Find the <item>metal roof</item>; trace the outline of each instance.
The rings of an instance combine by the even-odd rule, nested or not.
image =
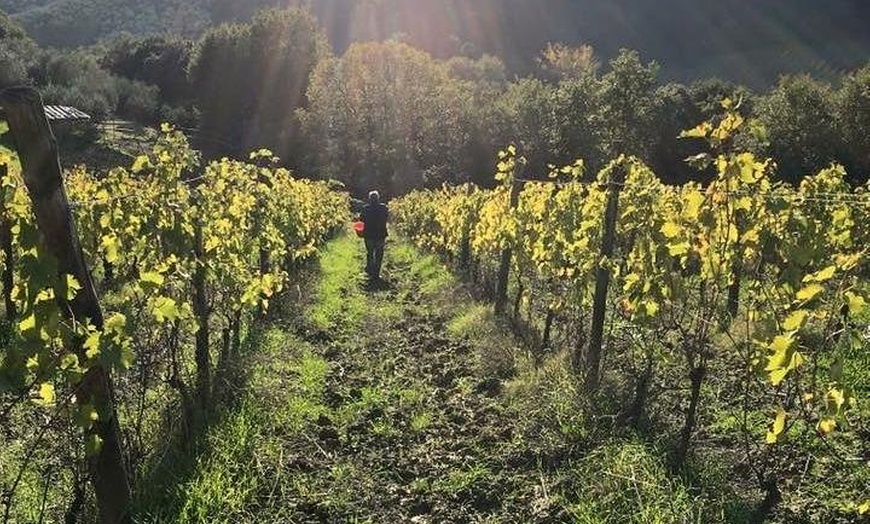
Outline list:
[[[71,121],[90,120],[91,116],[73,107],[67,106],[47,105],[44,107],[46,116],[50,121]]]

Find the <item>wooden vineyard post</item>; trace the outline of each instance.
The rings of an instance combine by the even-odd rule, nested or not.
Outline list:
[[[593,394],[598,390],[600,375],[600,365],[602,350],[607,298],[611,276],[611,272],[607,265],[613,255],[616,237],[619,194],[625,179],[625,170],[624,166],[617,166],[610,176],[609,188],[602,233],[602,240],[599,266],[596,273],[596,284],[593,302],[592,319],[588,344],[586,349],[584,390],[589,394]],[[579,373],[581,369],[582,356],[577,348],[572,359],[574,370]]]
[[[728,319],[734,319],[737,315],[739,310],[740,290],[742,278],[743,266],[740,256],[738,254],[735,258],[732,264],[732,281],[728,288],[727,307]]]
[[[210,331],[210,314],[207,291],[207,262],[205,256],[202,221],[200,216],[201,210],[201,196],[198,188],[201,183],[201,177],[197,177],[197,181],[193,182],[194,199],[197,205],[198,213],[194,218],[194,254],[196,266],[193,277],[194,297],[193,307],[198,329],[195,335],[196,390],[197,398],[203,413],[208,412],[211,389],[211,363],[209,347]]]
[[[464,274],[469,275],[471,268],[471,255],[470,234],[471,224],[463,224],[463,233],[461,239],[458,260],[458,265],[460,269]],[[465,190],[466,198],[470,198],[473,190],[471,184],[466,184]]]
[[[509,246],[502,250],[499,268],[497,276],[495,307],[496,316],[504,314],[507,301],[508,284],[512,254],[512,248]],[[519,202],[519,197],[522,189],[522,185],[520,181],[514,179],[512,183],[510,198],[510,210],[513,211],[517,206]]]
[[[88,319],[98,330],[103,328],[103,316],[90,273],[86,265],[63,183],[56,141],[48,124],[41,97],[34,88],[20,87],[0,91],[0,103],[5,109],[11,134],[22,166],[24,181],[31,198],[37,226],[45,248],[57,260],[59,273],[72,275],[82,287],[69,304],[62,304],[62,309],[77,318]],[[123,460],[123,451],[115,405],[113,386],[108,370],[97,363],[87,371],[77,387],[78,401],[95,405],[101,417],[89,431],[103,440],[99,451],[88,458],[88,465],[96,496],[102,522],[114,524],[130,522],[131,491]],[[74,350],[83,363],[88,359],[79,341]]]

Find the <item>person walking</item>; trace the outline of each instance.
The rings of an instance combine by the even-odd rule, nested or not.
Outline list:
[[[380,202],[380,194],[376,191],[371,191],[368,196],[368,203],[364,206],[361,219],[364,224],[363,235],[367,252],[366,272],[371,279],[380,281],[380,274],[387,234],[388,209],[386,205]]]

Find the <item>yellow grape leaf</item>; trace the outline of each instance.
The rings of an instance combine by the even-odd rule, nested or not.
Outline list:
[[[144,155],[140,155],[142,156],[137,157],[132,165],[131,170],[133,173],[137,173],[148,167],[151,165],[149,157]]]
[[[751,210],[753,201],[751,197],[745,196],[747,197],[742,197],[734,200],[733,205],[736,210],[743,210],[747,211]]]
[[[728,228],[728,243],[734,243],[738,242],[740,236],[737,228],[734,224],[730,224]]]
[[[94,359],[98,357],[100,353],[100,348],[101,332],[93,332],[88,336],[83,345],[86,352],[86,357],[89,359]]]
[[[817,283],[813,283],[800,290],[796,295],[796,300],[803,302],[807,302],[811,300],[817,296],[824,291],[824,287]]]
[[[693,129],[684,131],[678,136],[681,138],[705,138],[713,129],[712,123],[708,122],[704,122],[698,126]]]
[[[809,315],[809,312],[805,310],[799,310],[790,314],[788,318],[783,322],[783,329],[786,331],[794,331],[800,329],[804,326]]]
[[[70,301],[74,299],[78,291],[80,291],[82,288],[77,279],[72,275],[67,274],[63,277],[62,283],[62,287],[65,292],[64,295],[66,300]]]
[[[834,259],[837,266],[843,271],[850,271],[856,267],[861,261],[862,257],[863,256],[859,254],[845,255],[840,254],[835,256]]]
[[[803,280],[805,283],[812,282],[825,282],[831,279],[835,275],[837,268],[834,264],[811,275],[806,276]]]
[[[802,366],[805,362],[805,360],[801,353],[796,350],[792,355],[788,369],[790,371],[798,368]]]
[[[759,230],[753,228],[745,232],[741,240],[741,243],[746,244],[758,244],[760,240]]]
[[[739,156],[740,173],[740,178],[742,182],[749,184],[756,182],[757,178],[757,173],[755,167],[755,159],[753,155],[746,153]]]
[[[846,404],[846,396],[843,390],[836,389],[831,389],[827,395],[827,401],[830,405],[832,402],[838,411]]]
[[[786,412],[781,408],[779,408],[771,429],[767,432],[766,439],[766,443],[770,444],[774,444],[780,441],[785,428]]]
[[[31,313],[31,314],[21,321],[19,323],[19,331],[22,333],[26,333],[30,331],[35,330],[37,325],[37,321],[35,315]]]
[[[40,386],[39,393],[39,398],[37,401],[38,404],[45,405],[49,405],[54,403],[55,399],[55,391],[54,386],[50,383],[44,383]]]
[[[794,343],[794,339],[791,336],[781,335],[774,338],[773,342],[769,345],[769,349],[774,353],[768,359],[769,363],[765,370],[768,371],[774,371],[785,367],[789,361],[788,353]]]
[[[672,256],[681,256],[686,254],[690,251],[691,245],[687,242],[680,242],[668,244],[669,254]]]
[[[859,505],[858,508],[858,513],[861,515],[870,514],[870,500],[868,500]]]
[[[659,313],[660,307],[657,302],[652,301],[648,301],[644,303],[644,305],[646,311],[646,315],[650,317],[654,317]]]
[[[160,287],[164,284],[165,280],[164,276],[157,272],[142,272],[140,275],[140,285],[144,288],[152,289],[156,289]]]
[[[685,203],[683,209],[683,216],[688,219],[695,219],[699,216],[701,207],[705,198],[701,192],[697,190],[693,190],[685,195]]]
[[[119,257],[119,243],[117,238],[113,235],[107,235],[102,238],[101,245],[104,251],[106,262],[112,264],[118,261]]]
[[[779,368],[781,369],[776,369],[769,372],[769,376],[772,386],[778,386],[782,383],[789,371],[788,369],[784,368]]]
[[[216,236],[209,236],[206,240],[204,247],[205,252],[208,253],[212,252],[215,249],[220,246],[222,242],[221,239]]]
[[[837,424],[835,419],[829,417],[825,417],[819,421],[817,427],[818,431],[824,435],[827,435],[836,430]]]
[[[123,333],[123,331],[126,326],[126,316],[120,313],[114,313],[105,320],[104,325],[104,332],[109,333]]]
[[[680,235],[682,229],[679,224],[672,222],[667,222],[662,226],[661,231],[667,238],[674,238]]]

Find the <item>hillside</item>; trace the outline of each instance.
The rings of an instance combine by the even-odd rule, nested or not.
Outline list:
[[[210,19],[203,2],[196,1],[168,0],[1,0],[0,8],[18,19],[36,41],[44,45],[64,47],[92,44],[103,38],[123,32],[135,34],[170,33],[192,37],[197,35],[208,26]]]
[[[870,34],[862,24],[870,17],[870,5],[860,0],[833,0],[823,3],[806,0],[773,0],[761,3],[739,0],[700,3],[689,0],[664,0],[654,3],[643,0],[548,0],[546,9],[524,0],[481,0],[469,3],[458,0],[383,0],[371,3],[348,0],[201,0],[190,2],[169,0],[0,0],[0,8],[15,15],[40,43],[59,46],[87,44],[117,32],[128,31],[136,34],[168,31],[190,36],[199,33],[208,23],[248,18],[257,8],[283,3],[306,4],[316,13],[339,53],[353,41],[379,40],[399,36],[439,56],[485,52],[501,56],[512,70],[523,74],[531,67],[534,57],[547,42],[591,43],[605,59],[624,47],[639,49],[646,58],[661,62],[664,78],[686,81],[705,76],[718,76],[759,88],[772,84],[781,73],[805,71],[820,77],[833,77],[836,73],[862,66],[870,57]]]

